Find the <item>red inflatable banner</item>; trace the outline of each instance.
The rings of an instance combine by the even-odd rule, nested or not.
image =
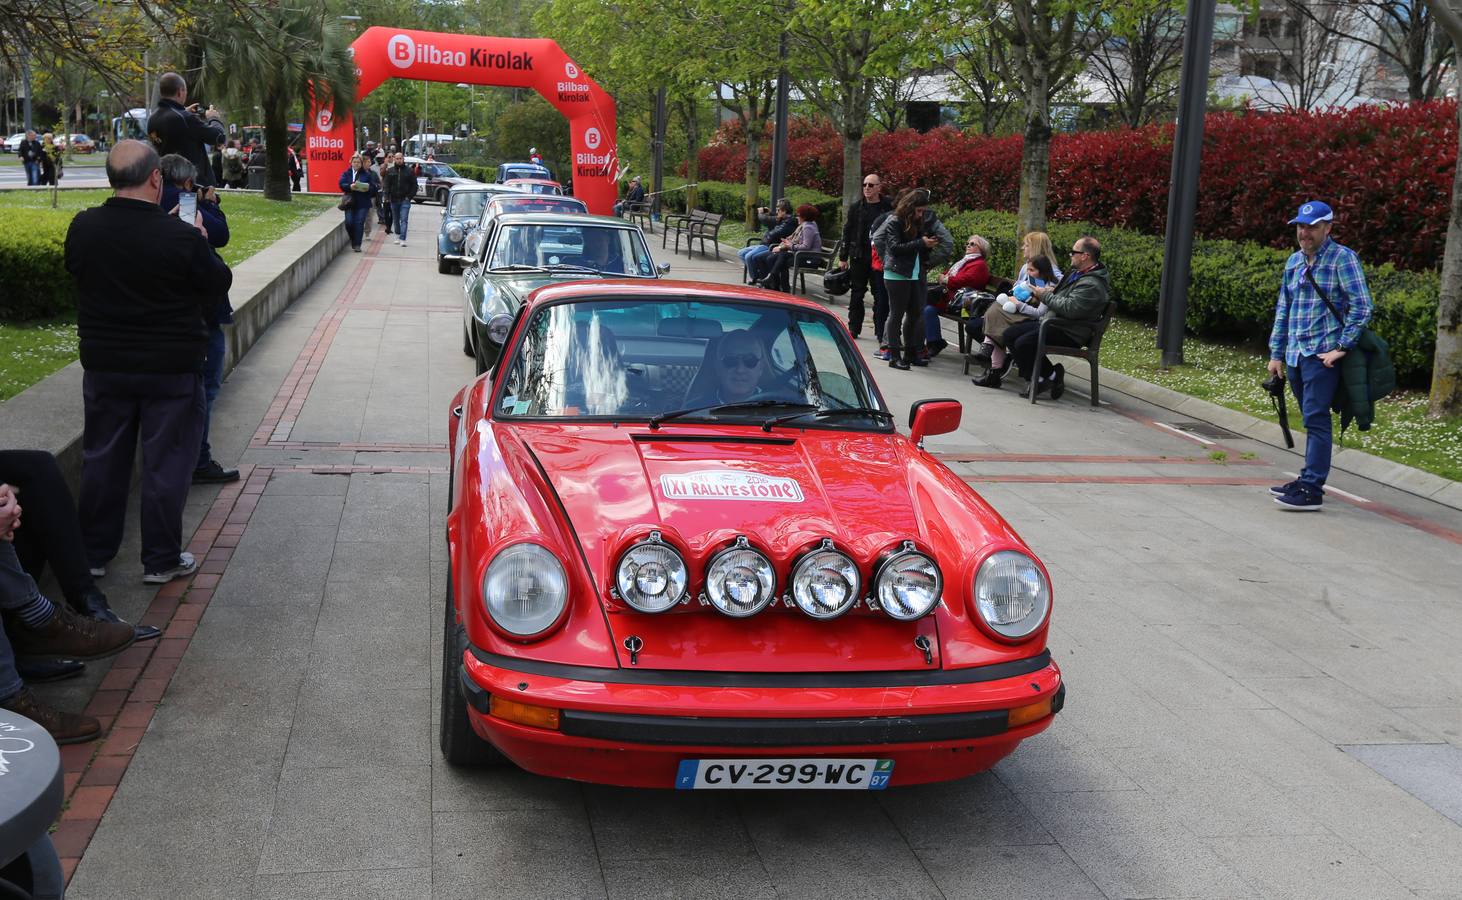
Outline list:
[[[553,40],[482,37],[371,27],[351,47],[357,67],[357,102],[389,78],[534,89],[568,119],[571,142],[569,166],[575,196],[585,201],[591,213],[610,214],[617,195],[618,166],[614,99],[587,77]],[[312,108],[305,128],[309,191],[337,192],[339,179],[355,149],[353,116],[336,116],[331,109]],[[563,171],[554,172],[562,180]]]

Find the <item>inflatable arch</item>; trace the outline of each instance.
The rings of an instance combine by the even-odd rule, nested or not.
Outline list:
[[[615,101],[581,71],[553,40],[480,37],[376,27],[368,28],[351,46],[357,69],[357,102],[390,77],[418,80],[534,89],[565,116],[569,123],[571,144],[570,168],[575,196],[585,201],[592,213],[610,214],[617,197],[618,166]],[[310,191],[338,192],[338,179],[355,149],[353,116],[335,116],[331,109],[312,109],[305,128]]]

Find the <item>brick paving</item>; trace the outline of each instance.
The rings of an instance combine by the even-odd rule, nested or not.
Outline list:
[[[1093,411],[1081,397],[1031,406],[1013,393],[974,389],[948,358],[921,372],[873,371],[895,409],[926,395],[964,400],[964,427],[928,445],[1018,528],[1051,569],[1057,595],[1051,644],[1072,692],[1058,723],[989,773],[957,783],[856,797],[792,793],[697,796],[583,786],[502,769],[468,773],[445,766],[434,748],[439,629],[445,584],[446,400],[473,372],[461,351],[456,279],[435,274],[430,244],[435,208],[417,207],[417,247],[404,251],[375,236],[364,254],[342,256],[264,338],[223,388],[214,445],[237,453],[246,478],[212,493],[197,490],[188,515],[201,572],[136,600],[142,621],[165,629],[162,641],[133,647],[90,676],[87,709],[109,729],[100,743],[62,749],[68,805],[54,832],[75,897],[920,897],[1457,896],[1462,879],[1462,828],[1343,751],[1348,745],[1462,747],[1460,517],[1441,507],[1351,477],[1319,516],[1284,517],[1263,493],[1295,458],[1239,438],[1200,442],[1171,429],[1172,414],[1121,399]],[[736,282],[734,266],[674,257],[675,276]]]

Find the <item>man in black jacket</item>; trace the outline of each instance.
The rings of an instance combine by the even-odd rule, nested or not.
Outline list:
[[[412,198],[416,196],[418,189],[418,182],[413,167],[406,165],[404,154],[397,152],[382,177],[385,201],[389,206],[389,221],[396,231],[398,245],[405,247]]]
[[[197,173],[197,184],[201,187],[213,186],[215,182],[208,155],[209,150],[226,137],[219,112],[211,105],[206,112],[199,113],[197,104],[187,105],[187,82],[175,72],[167,72],[158,80],[159,102],[148,121],[147,129],[149,138],[159,155],[179,153],[195,165]]]
[[[839,255],[843,268],[849,269],[850,294],[848,327],[854,339],[860,335],[865,313],[864,296],[875,273],[871,271],[870,231],[874,221],[892,210],[892,204],[882,196],[881,177],[876,173],[869,173],[864,176],[862,184],[862,198],[851,205],[846,213]],[[873,289],[875,300],[875,330],[879,332],[877,336],[882,341],[883,318],[887,313],[887,300],[881,297],[881,283],[874,282]],[[879,315],[878,302],[883,299],[883,316]]]
[[[197,563],[182,548],[182,512],[201,442],[205,403],[202,371],[208,344],[206,316],[231,285],[232,273],[211,248],[200,218],[189,224],[167,214],[158,204],[163,186],[157,152],[141,141],[120,141],[107,157],[106,170],[115,194],[102,205],[81,212],[72,220],[65,243],[65,266],[76,281],[80,360],[84,370],[83,466],[78,507],[89,566],[99,578],[121,544],[135,445],[142,443],[141,529],[144,582],[158,584],[193,573]]]
[[[23,164],[26,175],[28,187],[39,184],[43,157],[45,151],[34,130],[28,129],[18,149],[19,156]]]

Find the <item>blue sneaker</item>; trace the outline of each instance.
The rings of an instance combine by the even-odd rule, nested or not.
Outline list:
[[[1283,510],[1292,511],[1319,511],[1323,505],[1323,492],[1305,485],[1299,485],[1293,490],[1281,496],[1275,497],[1275,501]]]
[[[886,347],[881,347],[875,354],[875,358],[882,361],[889,361],[891,358],[891,351]]]
[[[1279,497],[1291,492],[1297,488],[1302,482],[1294,480],[1287,483],[1270,487],[1269,492],[1272,496]]]

